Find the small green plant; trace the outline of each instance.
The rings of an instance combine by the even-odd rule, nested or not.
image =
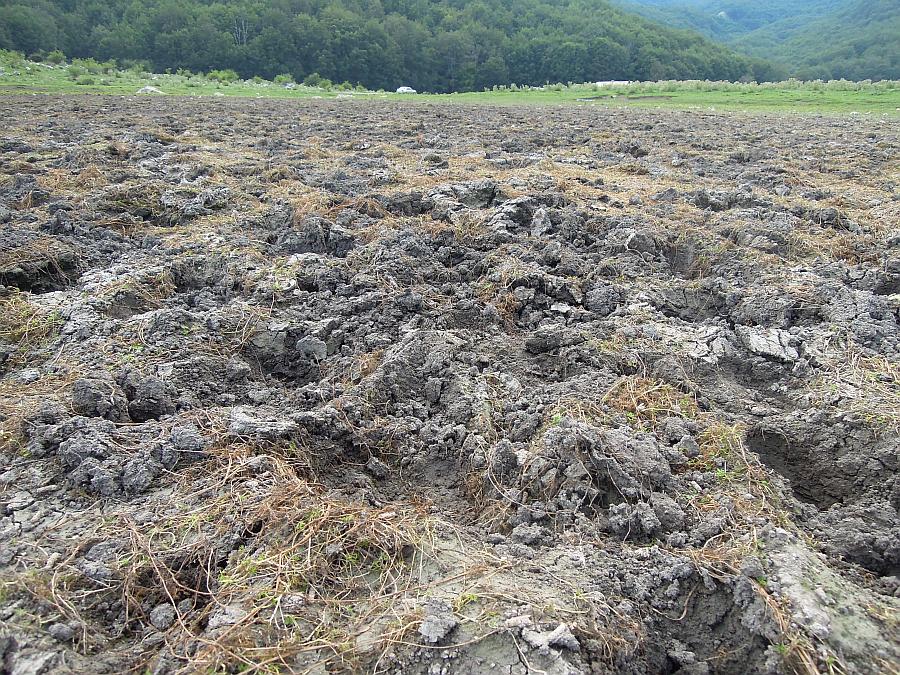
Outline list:
[[[310,74],[303,80],[303,84],[308,86],[315,87],[320,86],[320,82],[322,81],[322,77],[316,71]]]
[[[207,79],[224,84],[230,84],[239,80],[240,78],[237,72],[231,69],[226,69],[222,70],[212,70],[207,75]]]
[[[48,63],[56,65],[60,65],[66,63],[66,57],[64,53],[60,50],[56,49],[48,53],[44,60],[47,64]]]
[[[79,68],[85,73],[88,73],[93,75],[97,75],[103,72],[103,66],[93,58],[89,58],[87,59],[76,59],[72,61],[72,66],[70,66],[70,72],[73,66]]]
[[[468,593],[463,593],[455,599],[453,605],[454,611],[458,612],[467,606],[476,602],[479,600],[479,595],[470,592]]]
[[[736,479],[742,474],[742,470],[740,468],[736,469],[719,468],[715,471],[717,479],[723,482],[728,482]]]
[[[274,79],[275,84],[283,85],[296,82],[292,74],[278,74]]]
[[[74,63],[68,66],[67,72],[68,76],[71,80],[76,81],[87,74],[87,70],[79,64]]]

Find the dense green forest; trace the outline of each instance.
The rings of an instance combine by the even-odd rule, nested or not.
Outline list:
[[[750,33],[734,44],[748,53],[765,54],[778,61],[792,64],[794,75],[807,79],[900,79],[900,2],[896,0],[855,0],[848,5],[811,21],[798,30],[792,30],[783,21]],[[787,36],[781,37],[786,30]]]
[[[615,4],[667,25],[693,29],[715,40],[723,42],[745,54],[781,63],[790,75],[805,79],[897,79],[900,75],[900,3],[896,0],[615,0]]]
[[[404,84],[428,91],[476,90],[495,85],[616,79],[774,79],[784,74],[762,60],[735,54],[693,32],[664,27],[611,6],[606,0],[219,0],[0,0],[0,47],[30,53],[60,49],[69,57],[146,61],[157,71],[182,68],[196,71],[229,68],[246,77],[257,75],[270,78],[287,72],[300,81],[315,72],[332,80],[358,82],[372,88],[393,88]]]
[[[678,27],[692,29],[721,42],[731,43],[754,31],[779,23],[795,28],[802,28],[811,21],[852,4],[855,0],[614,0],[613,4],[627,8],[655,21]]]

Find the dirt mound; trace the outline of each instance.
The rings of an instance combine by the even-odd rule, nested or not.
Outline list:
[[[0,194],[0,419],[0,661],[3,672],[590,673],[881,673],[900,659],[896,620],[900,590],[898,435],[900,428],[899,198],[886,148],[899,139],[889,120],[755,116],[583,108],[476,108],[332,101],[290,102],[157,98],[7,98]]]

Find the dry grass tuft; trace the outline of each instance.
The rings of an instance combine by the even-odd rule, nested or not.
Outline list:
[[[0,340],[15,346],[17,353],[23,353],[44,342],[58,327],[61,319],[56,312],[49,312],[32,304],[25,293],[14,292],[9,296],[0,298]]]
[[[626,376],[617,381],[601,401],[614,410],[624,413],[632,424],[653,428],[665,418],[672,416],[687,418],[697,418],[699,409],[693,397],[682,392],[669,384],[640,376]]]
[[[858,348],[849,342],[843,346],[836,346],[824,355],[824,363],[819,375],[809,384],[809,394],[811,401],[823,407],[832,406],[853,414],[866,421],[876,433],[900,434],[900,364],[882,356],[863,356]]]
[[[37,380],[26,385],[20,382],[8,380],[0,381],[0,452],[24,452],[22,422],[49,401],[59,401],[63,398],[62,394],[68,390],[81,373],[77,369],[71,368],[63,374],[53,375],[46,375]]]
[[[113,299],[117,297],[126,296],[142,301],[153,310],[161,307],[164,300],[172,296],[176,289],[174,279],[170,271],[166,270],[138,278],[130,277],[106,287],[99,295],[106,298]]]
[[[155,511],[151,523],[134,523],[127,507],[100,520],[97,530],[72,546],[50,575],[32,569],[2,580],[4,592],[30,595],[53,608],[60,617],[85,627],[78,644],[86,653],[119,636],[103,626],[104,607],[122,606],[126,615],[120,630],[136,631],[149,620],[147,608],[171,603],[177,619],[166,633],[167,650],[177,665],[177,672],[304,672],[307,666],[357,672],[393,644],[404,641],[421,619],[411,608],[420,605],[427,588],[418,586],[425,553],[432,541],[434,524],[421,500],[374,506],[322,487],[313,480],[308,450],[292,442],[262,447],[230,442],[221,434],[221,441],[209,451],[210,460],[183,472],[170,500],[148,506]],[[85,577],[79,560],[98,537],[121,543],[115,560],[105,562],[111,573],[100,580]],[[377,626],[377,635],[361,640]],[[147,659],[159,650],[148,648]],[[385,616],[404,620],[385,622]]]
[[[49,280],[63,280],[67,278],[66,270],[72,269],[77,263],[78,257],[75,251],[54,237],[42,236],[37,236],[32,239],[19,245],[14,245],[7,248],[0,243],[0,278],[11,277],[24,274],[36,274]]]
[[[471,244],[487,233],[486,218],[478,213],[466,211],[462,212],[455,212],[450,215],[450,222],[434,219],[429,216],[420,217],[415,227],[434,239],[444,232],[452,232],[456,240],[463,244]]]

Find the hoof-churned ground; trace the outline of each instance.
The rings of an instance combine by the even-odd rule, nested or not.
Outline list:
[[[537,107],[503,108],[322,101],[6,97],[0,103],[0,447],[0,671],[15,673],[371,672],[386,673],[884,673],[898,664],[900,349],[900,178],[897,126],[885,119]]]

